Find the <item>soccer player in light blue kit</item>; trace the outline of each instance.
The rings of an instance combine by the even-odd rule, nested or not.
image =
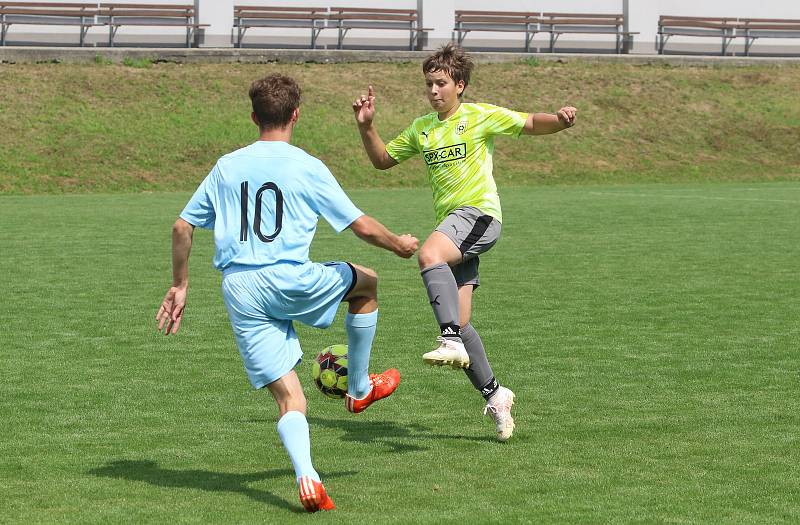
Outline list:
[[[378,317],[377,274],[369,268],[345,262],[319,264],[309,261],[309,249],[320,215],[338,232],[349,228],[362,240],[408,259],[415,253],[419,240],[408,234],[398,236],[358,209],[348,198],[324,163],[289,143],[300,113],[300,88],[292,78],[275,74],[253,82],[249,92],[253,108],[251,118],[260,130],[260,141],[221,157],[176,220],[172,234],[173,283],[156,314],[159,330],[173,334],[178,331],[183,317],[188,288],[188,263],[194,227],[213,229],[215,244],[214,266],[223,272],[222,292],[237,343],[250,383],[257,389],[267,386],[279,408],[278,432],[294,466],[301,503],[310,512],[335,508],[312,464],[305,398],[295,368],[302,355],[293,320],[322,329],[331,325],[340,302],[349,302],[345,325],[348,337],[348,391],[344,405],[349,412],[359,413],[374,402],[390,395],[397,387],[401,377],[395,368],[374,376],[368,374],[369,359]]]

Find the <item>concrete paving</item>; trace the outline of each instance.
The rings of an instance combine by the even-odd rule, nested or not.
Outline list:
[[[56,47],[18,47],[6,46],[0,48],[0,63],[13,64],[38,63],[90,63],[101,60],[120,64],[126,59],[147,59],[157,62],[183,63],[302,63],[389,62],[420,62],[432,52],[430,51],[341,50],[225,48],[140,48]],[[481,63],[522,62],[531,60],[564,62],[574,60],[639,64],[659,64],[699,66],[800,65],[800,57],[754,57],[629,54],[587,54],[491,52],[469,51],[475,61]]]

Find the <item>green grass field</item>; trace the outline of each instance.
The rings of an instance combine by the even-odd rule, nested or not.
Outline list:
[[[212,239],[205,231],[196,233],[189,304],[181,334],[167,338],[156,333],[154,313],[170,281],[170,225],[188,198],[188,193],[2,196],[0,202],[2,344],[0,354],[0,523],[415,523],[797,523],[800,519],[800,429],[799,342],[800,183],[795,182],[503,187],[504,239],[481,261],[483,287],[477,292],[474,318],[500,379],[517,393],[515,437],[504,445],[493,440],[493,423],[481,414],[483,403],[461,372],[428,368],[419,359],[437,334],[415,264],[362,244],[349,232],[339,235],[321,226],[312,255],[315,260],[348,259],[376,268],[381,276],[381,317],[372,368],[399,367],[404,379],[396,395],[355,417],[313,389],[308,358],[324,346],[346,340],[340,318],[331,330],[300,329],[307,356],[299,371],[306,381],[315,462],[339,508],[335,513],[306,516],[297,501],[290,465],[275,430],[275,408],[267,393],[249,390],[219,294],[219,277],[211,267]],[[393,228],[425,236],[432,227],[429,192],[422,189],[364,189],[351,192],[357,204]]]

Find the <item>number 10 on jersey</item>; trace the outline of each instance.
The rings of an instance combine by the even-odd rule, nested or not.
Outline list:
[[[273,241],[279,234],[282,227],[283,205],[283,197],[282,193],[276,184],[272,182],[266,182],[257,190],[255,198],[255,213],[253,223],[253,230],[260,240],[267,243]],[[262,209],[263,195],[265,191],[270,191],[274,192],[275,202],[275,218],[274,231],[268,235],[264,235],[261,228],[262,224]],[[241,214],[240,241],[245,243],[248,239],[249,226],[248,221],[249,183],[245,181],[241,183]]]

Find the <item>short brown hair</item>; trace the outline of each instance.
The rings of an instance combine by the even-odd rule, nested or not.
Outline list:
[[[435,53],[427,58],[422,64],[423,74],[439,71],[443,71],[448,75],[457,83],[463,80],[465,89],[469,83],[470,75],[474,67],[471,57],[461,48],[449,42],[441,48]]]
[[[250,88],[249,93],[252,103],[252,108],[258,119],[261,129],[284,128],[291,119],[293,111],[300,106],[301,98],[301,89],[293,78],[275,73],[254,81]]]

